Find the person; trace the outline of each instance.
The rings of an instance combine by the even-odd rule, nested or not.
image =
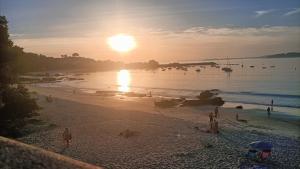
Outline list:
[[[215,106],[215,117],[218,118],[218,111],[219,111],[217,106],[216,108]]]
[[[210,124],[210,128],[211,132],[213,128],[213,121],[214,117],[213,119],[213,113],[211,112],[209,114]]]
[[[236,115],[236,119],[238,122],[239,118],[239,115],[237,111]]]
[[[213,123],[214,125],[214,133],[219,133],[218,126],[218,120],[216,119],[215,118]]]
[[[268,107],[267,110],[268,118],[270,118],[270,107]]]
[[[72,138],[72,136],[70,130],[67,128],[66,127],[63,133],[63,141],[66,147],[69,147],[70,142]]]
[[[272,98],[271,103],[271,111],[273,111],[273,103],[274,103]]]

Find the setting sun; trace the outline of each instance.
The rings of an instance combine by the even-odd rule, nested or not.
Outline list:
[[[127,52],[133,50],[136,46],[136,42],[133,36],[123,34],[120,34],[112,36],[107,39],[107,42],[112,49],[119,52]]]

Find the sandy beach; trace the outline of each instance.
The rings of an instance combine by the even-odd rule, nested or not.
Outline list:
[[[53,87],[39,87],[32,85],[28,85],[29,90],[35,93],[33,97],[37,97],[39,104],[42,108],[39,119],[44,123],[38,127],[33,127],[35,131],[19,139],[20,141],[30,144],[80,160],[107,168],[243,168],[255,165],[262,165],[271,168],[300,168],[300,161],[299,118],[281,115],[274,112],[268,120],[265,110],[240,110],[232,108],[220,108],[220,116],[219,120],[220,134],[213,134],[204,132],[208,127],[208,114],[215,109],[211,106],[199,107],[178,107],[165,109],[154,107],[155,96],[142,98],[120,96],[104,97],[78,91],[74,94],[71,88]],[[244,157],[249,143],[258,140],[273,142],[274,146],[271,159],[263,163],[249,161]],[[62,133],[65,127],[70,128],[73,136],[70,148],[65,148],[62,141]],[[126,129],[136,132],[133,137],[126,138],[119,135]],[[240,119],[247,119],[247,123],[234,120],[238,111]],[[54,101],[50,103],[45,100],[47,95],[52,95]]]

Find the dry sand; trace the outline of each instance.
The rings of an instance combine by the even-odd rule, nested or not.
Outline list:
[[[40,119],[49,124],[55,124],[48,127],[42,127],[35,132],[19,139],[23,142],[36,145],[40,147],[90,163],[109,168],[236,168],[254,165],[263,165],[273,168],[295,168],[300,167],[299,119],[282,117],[274,115],[269,120],[263,110],[240,110],[225,108],[221,108],[219,121],[220,133],[216,135],[203,132],[208,126],[208,114],[215,107],[179,107],[166,109],[156,108],[152,102],[157,98],[132,98],[121,96],[105,97],[79,92],[73,94],[72,89],[64,88],[51,88],[28,86],[31,91],[37,92],[38,102],[42,107]],[[246,160],[244,156],[246,144],[257,140],[271,141],[274,147],[272,158],[268,162],[258,163]],[[73,137],[70,148],[64,148],[61,135],[65,127],[70,127]],[[127,129],[137,132],[135,136],[127,138],[118,135]],[[239,122],[235,120],[235,115],[238,110],[240,118],[248,120],[248,123]],[[47,103],[44,97],[51,94],[54,98],[54,102]],[[208,149],[207,145],[213,145]]]

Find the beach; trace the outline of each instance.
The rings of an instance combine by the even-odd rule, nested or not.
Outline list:
[[[232,108],[220,108],[219,126],[220,134],[206,133],[209,122],[208,114],[215,109],[211,106],[193,107],[178,107],[163,109],[154,106],[155,97],[134,97],[118,96],[106,97],[78,91],[73,93],[72,88],[54,87],[40,87],[33,85],[26,86],[32,91],[42,109],[38,118],[45,123],[42,127],[33,127],[35,131],[19,139],[21,141],[86,162],[108,168],[241,168],[253,165],[263,165],[272,168],[296,168],[300,166],[300,157],[299,123],[299,119],[288,116],[273,115],[268,119],[265,110],[252,109],[248,110],[240,110]],[[274,146],[271,159],[263,163],[248,160],[243,156],[247,151],[247,145],[251,142],[259,140],[271,142]],[[72,131],[72,139],[70,147],[65,148],[62,141],[62,131],[67,127]],[[132,137],[123,137],[121,133],[129,129],[135,133]],[[238,111],[240,119],[247,119],[247,123],[235,120],[235,116]],[[53,102],[47,102],[45,96],[53,96]]]

